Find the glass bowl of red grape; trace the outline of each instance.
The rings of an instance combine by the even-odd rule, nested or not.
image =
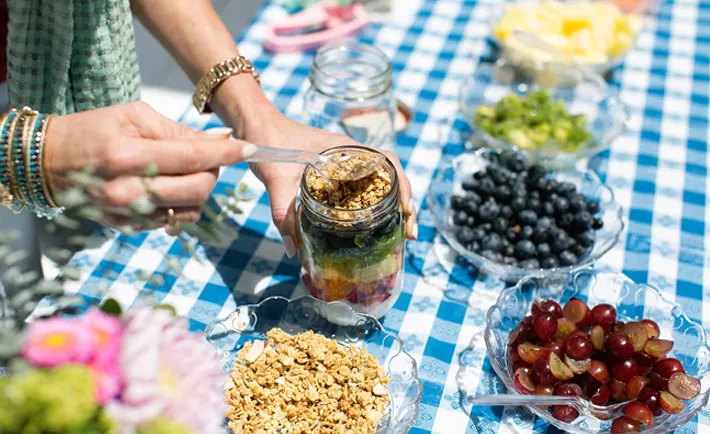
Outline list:
[[[554,274],[564,275],[592,264],[615,245],[624,227],[621,206],[615,201],[613,193],[594,172],[569,169],[550,171],[539,165],[529,163],[525,155],[516,151],[483,149],[470,153],[464,153],[439,169],[430,187],[427,200],[436,227],[448,244],[461,256],[478,268],[504,280],[515,282],[529,276],[543,277]]]
[[[667,301],[655,287],[635,283],[622,274],[596,272],[586,269],[565,277],[528,278],[502,292],[497,302],[488,312],[484,336],[489,358],[494,369],[512,394],[576,396],[574,405],[559,405],[547,408],[531,406],[530,410],[562,430],[573,433],[603,432],[622,433],[630,432],[663,433],[682,426],[707,404],[710,386],[710,348],[703,328],[684,313],[679,305]]]

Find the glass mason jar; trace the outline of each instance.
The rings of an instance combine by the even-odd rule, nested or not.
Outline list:
[[[304,123],[322,129],[348,135],[357,142],[381,149],[394,150],[396,103],[392,90],[390,61],[384,53],[375,47],[359,43],[350,42],[325,46],[317,51],[309,74],[310,86],[304,97]]]
[[[371,206],[356,210],[343,210],[334,208],[319,201],[311,194],[306,181],[312,169],[306,169],[301,180],[299,203],[299,229],[303,244],[301,251],[301,272],[304,283],[313,297],[328,302],[337,300],[347,303],[358,312],[381,318],[393,305],[402,289],[404,274],[405,224],[401,209],[397,175],[394,165],[387,159],[386,169],[393,186],[383,199]],[[325,151],[325,155],[345,151],[360,151],[365,148],[354,146],[342,146]]]

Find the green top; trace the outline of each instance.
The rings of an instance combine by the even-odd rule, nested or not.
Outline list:
[[[8,0],[9,23],[8,28],[8,82],[10,107],[28,106],[43,113],[64,114],[89,110],[139,100],[140,86],[130,0]]]

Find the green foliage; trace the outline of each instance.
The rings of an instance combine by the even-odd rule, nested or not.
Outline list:
[[[150,423],[139,428],[138,427],[137,434],[195,434],[190,429],[178,423],[162,419],[157,419]]]
[[[26,373],[0,378],[0,418],[0,431],[4,434],[78,433],[108,433],[113,423],[100,414],[100,409],[94,398],[94,386],[91,374],[87,367],[78,365],[65,365],[51,370],[33,370]]]
[[[108,314],[118,317],[121,315],[122,311],[120,304],[113,298],[109,298],[102,303],[100,307],[100,310]]]

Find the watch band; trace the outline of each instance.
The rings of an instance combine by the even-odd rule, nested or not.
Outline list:
[[[235,75],[246,72],[251,74],[259,84],[259,78],[257,73],[251,62],[243,56],[239,56],[234,58],[230,58],[214,66],[208,73],[203,76],[197,84],[193,96],[193,104],[200,114],[213,113],[208,105],[216,89],[228,78]]]

